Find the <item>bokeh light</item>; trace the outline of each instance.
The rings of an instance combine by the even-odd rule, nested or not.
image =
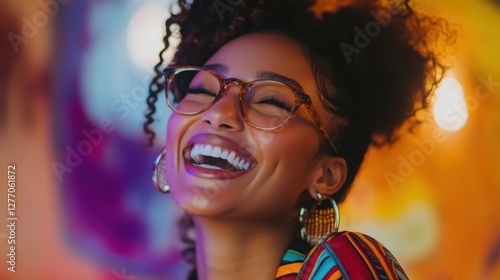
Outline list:
[[[133,61],[139,68],[150,69],[158,62],[158,53],[163,47],[163,43],[161,39],[165,36],[164,27],[164,21],[169,15],[168,11],[164,7],[164,6],[157,3],[153,3],[143,7],[134,14],[128,26],[127,33],[127,44],[129,52]]]
[[[466,124],[468,117],[468,112],[464,97],[464,91],[459,81],[453,76],[451,75],[444,78],[439,86],[436,90],[436,98],[433,111],[436,123],[443,129],[447,131],[458,131]]]

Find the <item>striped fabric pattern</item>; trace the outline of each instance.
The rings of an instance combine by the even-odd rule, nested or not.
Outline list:
[[[404,280],[409,279],[394,257],[384,246],[374,239],[364,234],[353,232],[340,232],[321,243],[308,252],[308,248],[306,245],[294,242],[285,254],[277,273],[276,279],[282,280],[299,279],[312,279],[310,280],[329,279],[335,280],[342,279],[348,280],[373,279],[397,279]]]
[[[307,243],[301,239],[297,239],[291,244],[285,253],[283,257],[279,269],[278,267],[277,275],[276,279],[285,280],[293,280],[297,279],[297,273],[301,268],[306,257],[306,254],[310,251],[312,247]]]

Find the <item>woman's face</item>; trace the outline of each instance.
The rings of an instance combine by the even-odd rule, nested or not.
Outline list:
[[[311,178],[320,156],[321,134],[305,108],[300,108],[284,126],[274,131],[265,131],[254,128],[246,124],[240,111],[238,102],[239,86],[229,86],[223,98],[202,114],[191,116],[172,114],[168,124],[167,135],[167,175],[172,194],[179,207],[190,214],[209,217],[246,219],[272,221],[278,220],[287,221],[295,217],[297,212],[297,200],[311,182]],[[296,42],[282,35],[267,33],[257,33],[242,36],[226,44],[207,61],[205,65],[218,65],[218,73],[225,78],[236,78],[246,82],[258,79],[263,72],[271,72],[298,83],[310,97],[324,123],[331,117],[320,104],[310,66]],[[209,160],[196,164],[192,156],[200,153],[199,148],[218,157],[239,158],[245,160],[239,169],[225,169],[227,159]]]

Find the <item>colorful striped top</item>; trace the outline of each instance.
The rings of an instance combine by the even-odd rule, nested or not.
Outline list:
[[[404,280],[408,279],[405,273],[394,257],[384,246],[374,239],[364,234],[353,232],[340,232],[335,235],[328,238],[323,242],[311,249],[302,239],[292,243],[285,253],[277,272],[276,279],[282,280],[301,279],[321,280],[326,279],[362,280],[369,279],[399,279]]]

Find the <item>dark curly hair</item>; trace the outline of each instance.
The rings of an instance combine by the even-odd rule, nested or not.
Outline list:
[[[407,2],[388,4],[384,1],[341,1],[341,7],[331,0],[328,11],[319,5],[327,1],[289,0],[249,0],[231,1],[235,6],[227,4],[223,12],[214,4],[221,1],[193,1],[179,0],[179,12],[171,16],[166,22],[165,48],[160,52],[160,60],[155,67],[156,75],[151,83],[147,100],[148,108],[144,130],[149,136],[148,144],[152,145],[155,135],[150,126],[154,121],[155,105],[158,95],[163,89],[162,70],[165,66],[163,55],[170,46],[171,37],[180,36],[181,40],[170,65],[202,65],[226,43],[241,35],[254,32],[276,32],[292,38],[301,45],[314,75],[323,106],[335,116],[331,126],[328,130],[338,150],[337,155],[346,159],[348,170],[346,183],[333,197],[338,202],[343,201],[358,171],[370,143],[381,145],[394,142],[398,135],[398,128],[408,121],[410,130],[420,123],[415,116],[417,111],[427,108],[429,96],[443,76],[446,67],[442,62],[444,44],[454,44],[455,32],[444,20],[431,16],[415,13]]]

